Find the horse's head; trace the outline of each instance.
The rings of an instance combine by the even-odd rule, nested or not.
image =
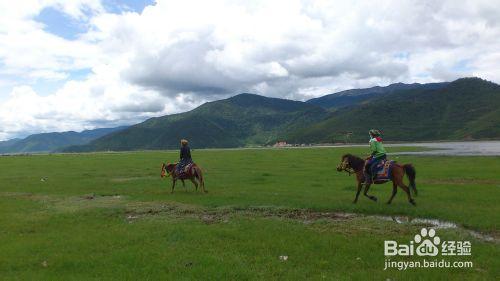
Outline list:
[[[347,171],[351,168],[349,158],[350,160],[350,154],[346,154],[341,157],[341,161],[339,165],[337,166],[336,170],[340,172],[343,171]]]
[[[167,163],[162,163],[161,177],[170,176],[175,169],[176,165],[177,164]]]
[[[354,173],[360,171],[362,171],[364,166],[365,161],[362,159],[354,155],[350,154],[346,154],[341,157],[341,162],[337,167],[337,171],[341,172],[342,171],[346,171],[350,173]]]
[[[165,177],[166,173],[166,167],[165,163],[162,163],[161,170],[161,178]]]

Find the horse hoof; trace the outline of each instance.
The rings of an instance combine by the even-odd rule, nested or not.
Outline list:
[[[378,199],[376,199],[378,198],[373,196],[369,199],[371,199],[376,202],[377,202]]]
[[[357,202],[357,200],[355,200],[351,203],[356,204]]]
[[[389,201],[385,204],[390,205],[391,203],[391,201]]]
[[[409,201],[413,206],[416,206],[416,203],[413,199]]]

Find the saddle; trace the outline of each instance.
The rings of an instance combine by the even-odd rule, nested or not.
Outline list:
[[[376,164],[372,166],[371,172],[372,178],[374,183],[381,183],[386,182],[392,180],[392,169],[395,163],[395,161],[391,160],[381,160]]]
[[[182,179],[187,179],[192,177],[195,176],[195,171],[194,167],[197,165],[194,163],[189,163],[179,171],[176,170],[176,174],[177,178]]]

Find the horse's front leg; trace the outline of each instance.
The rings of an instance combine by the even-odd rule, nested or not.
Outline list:
[[[374,196],[368,195],[367,193],[371,185],[370,183],[365,183],[364,194],[367,197],[372,200],[376,202],[377,200],[378,199]]]
[[[358,182],[357,190],[355,198],[353,202],[354,204],[357,203],[359,196],[360,193],[362,188],[362,183],[360,182]]]
[[[354,204],[357,203],[359,196],[360,193],[362,188],[362,184],[364,180],[363,175],[359,173],[356,173],[357,186],[357,190],[355,198],[353,202]]]
[[[175,186],[177,180],[174,178],[173,177],[172,182],[171,193],[173,193]]]

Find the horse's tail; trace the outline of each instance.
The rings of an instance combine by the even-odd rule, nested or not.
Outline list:
[[[415,196],[418,194],[415,181],[416,175],[416,171],[412,164],[404,164],[403,167],[408,177],[410,184],[410,186],[413,191]]]

